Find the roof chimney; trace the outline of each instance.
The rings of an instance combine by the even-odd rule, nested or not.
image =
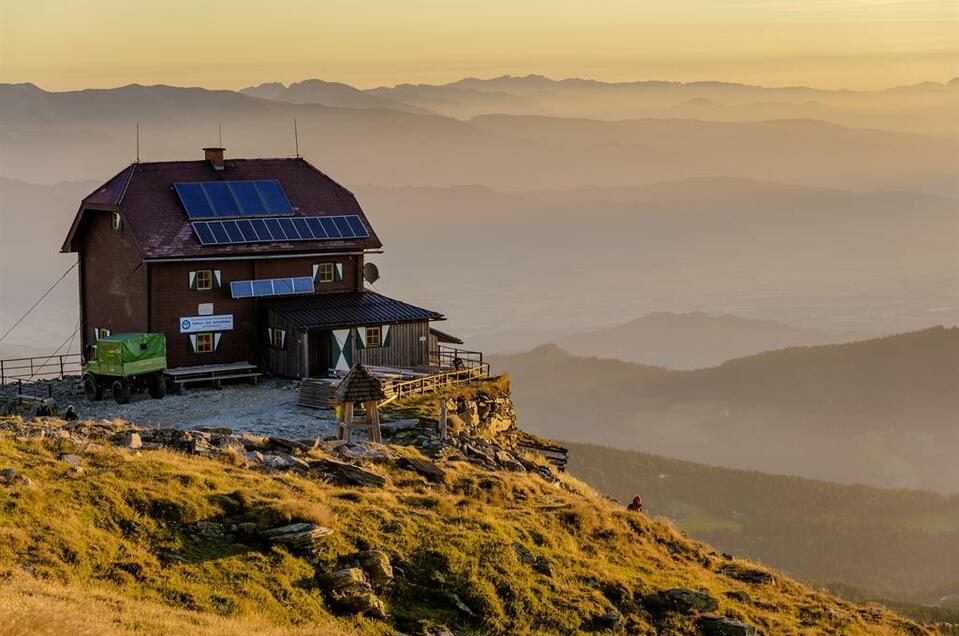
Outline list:
[[[203,148],[205,155],[205,159],[210,162],[215,170],[219,171],[224,169],[224,154],[225,148],[221,147],[208,147]]]

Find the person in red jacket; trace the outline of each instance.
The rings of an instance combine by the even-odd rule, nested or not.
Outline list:
[[[634,512],[642,512],[643,509],[641,497],[638,495],[633,498],[632,502],[627,506],[627,510]]]

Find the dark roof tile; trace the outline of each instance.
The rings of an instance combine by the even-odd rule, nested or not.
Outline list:
[[[417,321],[441,320],[445,317],[437,312],[421,308],[369,291],[310,295],[278,299],[269,302],[269,308],[280,314],[302,329],[329,328]]]

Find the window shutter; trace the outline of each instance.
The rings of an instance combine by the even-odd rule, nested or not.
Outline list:
[[[336,263],[334,268],[335,272],[334,277],[336,282],[343,282],[343,263]]]
[[[213,270],[213,281],[212,281],[214,289],[221,289],[221,270]]]
[[[390,347],[390,325],[382,325],[381,330],[381,347]]]
[[[222,334],[219,332],[215,332],[214,335],[214,352],[219,351],[220,347],[220,343]]]
[[[366,349],[366,338],[365,327],[356,327],[356,349]]]
[[[312,269],[313,275],[313,279],[314,283],[316,283],[320,282],[319,279],[319,265],[317,264],[313,264]]]
[[[196,271],[189,271],[189,290],[197,290],[197,280]]]
[[[190,334],[188,338],[188,348],[190,353],[196,353],[196,345],[197,339],[196,334]]]

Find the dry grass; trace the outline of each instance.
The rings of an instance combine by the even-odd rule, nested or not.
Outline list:
[[[821,630],[802,624],[810,618],[843,634],[901,633],[912,626],[885,610],[865,610],[779,576],[774,586],[753,586],[721,576],[715,570],[725,562],[709,548],[689,541],[667,523],[630,514],[566,476],[562,488],[529,475],[486,471],[467,463],[447,462],[448,482],[432,485],[415,473],[382,463],[370,466],[388,476],[384,489],[337,487],[309,477],[290,473],[266,475],[224,462],[163,451],[147,451],[137,456],[109,448],[82,454],[88,470],[72,479],[53,442],[24,442],[0,437],[0,464],[29,477],[35,484],[0,488],[0,575],[10,579],[0,587],[0,615],[17,617],[0,629],[0,636],[25,633],[192,633],[199,635],[231,633],[422,633],[431,626],[446,625],[458,633],[573,633],[587,628],[592,619],[613,608],[622,613],[634,633],[695,634],[693,622],[675,615],[657,623],[643,608],[642,595],[675,586],[706,589],[720,600],[720,612],[751,622],[769,634],[814,634]],[[310,584],[313,574],[336,566],[338,557],[358,549],[384,549],[403,574],[384,596],[391,615],[387,622],[337,617]],[[335,529],[312,562],[279,548],[244,544],[238,538],[196,538],[184,530],[197,521],[268,524],[311,520]],[[520,543],[552,572],[545,574],[520,557],[513,544]],[[456,608],[449,595],[455,594],[476,614],[475,618]],[[747,591],[755,602],[746,604],[726,595],[735,591]],[[404,448],[397,451],[416,456],[416,449]]]

